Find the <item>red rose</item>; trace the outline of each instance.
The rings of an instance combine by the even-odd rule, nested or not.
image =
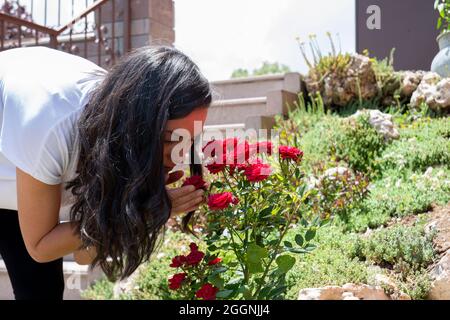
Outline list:
[[[171,262],[170,267],[174,268],[178,268],[183,266],[186,262],[186,257],[181,255],[179,256],[177,256],[172,259],[172,264]]]
[[[219,290],[218,288],[208,283],[206,284],[204,284],[196,293],[196,297],[199,298],[206,300],[214,300],[216,299],[216,295]]]
[[[208,199],[208,205],[211,210],[222,210],[228,208],[231,204],[236,204],[240,201],[235,197],[234,197],[232,193],[228,192],[223,193],[210,195]]]
[[[186,257],[186,261],[187,265],[189,265],[194,266],[199,264],[202,260],[205,255],[203,252],[199,251],[192,251]]]
[[[263,141],[265,142],[259,142],[251,146],[251,153],[256,153],[260,154],[265,153],[269,155],[271,155],[273,152],[273,146],[272,142],[268,141]]]
[[[206,166],[206,167],[209,171],[212,174],[216,174],[221,172],[225,169],[226,165],[225,163],[220,164],[215,162],[207,165]]]
[[[292,160],[296,162],[300,161],[302,159],[303,155],[303,151],[299,150],[298,148],[286,146],[280,146],[279,151],[280,155],[283,160]]]
[[[219,140],[211,140],[213,141],[209,141],[202,149],[202,151],[206,157],[215,157],[217,149],[218,150],[224,149],[223,148],[223,142]]]
[[[235,144],[234,149],[227,154],[229,161],[227,164],[238,165],[244,164],[245,162],[249,160],[250,156],[250,146],[247,141],[242,142],[244,143]]]
[[[184,273],[179,273],[174,275],[168,280],[169,282],[169,289],[173,290],[177,290],[181,287],[182,283],[186,278],[186,274]]]
[[[211,265],[215,265],[221,262],[223,260],[220,258],[216,258],[208,262],[208,265],[213,266]]]
[[[246,168],[245,167],[244,174],[250,182],[255,182],[262,181],[268,178],[271,173],[271,169],[270,165],[262,163],[258,158],[255,164],[249,164]]]
[[[182,186],[194,185],[193,186],[197,189],[205,189],[206,185],[206,183],[201,176],[196,175],[190,177],[185,180]]]
[[[195,243],[191,242],[189,246],[192,253],[193,252],[198,251],[198,247]]]
[[[232,164],[230,165],[229,166],[230,170],[230,174],[234,174],[237,171],[244,171],[247,165],[248,164]]]

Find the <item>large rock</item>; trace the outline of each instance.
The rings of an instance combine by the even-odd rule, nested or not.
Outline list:
[[[384,290],[381,286],[371,286],[363,284],[351,284],[346,284],[342,287],[336,286],[329,286],[321,288],[316,288],[304,289],[299,292],[298,300],[393,300],[394,298],[386,294]],[[407,295],[402,295],[399,299],[408,299]]]
[[[380,134],[387,140],[398,139],[399,137],[399,132],[395,127],[391,115],[383,113],[378,110],[360,110],[350,118],[357,118],[364,115],[368,115],[370,125]]]
[[[433,268],[430,273],[431,278],[432,280],[432,284],[431,289],[427,297],[432,300],[450,300],[450,249]]]
[[[400,71],[401,81],[401,96],[403,97],[410,98],[417,89],[426,73],[425,71],[402,71],[401,73]]]
[[[413,94],[411,100],[411,105],[414,109],[420,107],[423,103],[427,104],[429,108],[437,112],[450,112],[450,78],[446,78],[442,79],[437,73],[429,72],[424,75],[422,80],[416,91]]]
[[[450,300],[450,203],[446,206],[442,207],[435,207],[431,213],[431,216],[425,229],[426,231],[435,233],[433,241],[436,252],[441,256],[435,265],[431,268],[430,275],[432,282],[428,298],[434,300]]]
[[[349,63],[339,72],[331,72],[324,75],[318,74],[316,69],[311,69],[309,74],[305,79],[308,92],[312,94],[316,93],[320,93],[326,106],[345,106],[354,101],[358,101],[360,98],[364,100],[369,100],[377,96],[378,90],[375,72],[372,67],[372,63],[369,57],[359,54],[355,54],[349,57]]]

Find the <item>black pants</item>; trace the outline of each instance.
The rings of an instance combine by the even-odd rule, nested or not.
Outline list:
[[[64,280],[62,264],[62,258],[48,263],[39,263],[32,259],[26,249],[20,230],[17,211],[0,209],[0,254],[4,261],[10,278],[16,300],[62,300],[64,289]]]

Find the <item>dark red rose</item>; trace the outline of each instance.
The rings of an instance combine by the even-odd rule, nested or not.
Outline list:
[[[172,264],[171,262],[170,267],[174,268],[178,268],[183,266],[186,262],[186,257],[181,255],[177,256],[172,259]]]
[[[218,288],[208,283],[206,284],[204,284],[196,293],[196,297],[199,298],[206,300],[214,300],[216,299],[216,295],[219,290]]]
[[[262,163],[263,162],[258,159],[257,159],[256,163],[250,164],[245,167],[244,174],[249,182],[257,182],[262,181],[268,178],[270,175],[272,171],[270,165]]]
[[[203,252],[199,251],[191,251],[186,257],[186,261],[187,265],[194,266],[199,264],[202,260],[205,255]]]
[[[213,163],[206,165],[206,167],[212,175],[213,174],[217,174],[221,172],[225,169],[226,165],[225,163],[221,163],[213,162]]]
[[[192,253],[193,252],[198,251],[198,247],[195,243],[191,242],[189,246]]]
[[[222,259],[217,257],[217,258],[214,259],[208,262],[208,265],[213,266],[211,265],[215,265],[221,262],[222,260]]]
[[[296,162],[301,161],[304,152],[299,149],[294,147],[284,146],[280,146],[279,148],[279,152],[282,159],[285,160],[292,160]]]
[[[223,150],[223,142],[220,140],[211,140],[213,141],[209,141],[202,149],[203,154],[204,152],[205,157],[215,157],[217,153],[217,151]]]
[[[181,287],[182,283],[186,278],[186,274],[184,273],[179,273],[174,275],[168,280],[169,282],[169,289],[173,290],[177,290]]]
[[[272,155],[273,151],[273,146],[272,142],[268,141],[262,141],[264,142],[259,142],[255,144],[251,145],[250,149],[252,154],[262,154],[264,153],[268,155]]]
[[[214,194],[210,195],[208,199],[208,205],[211,210],[222,210],[227,208],[231,205],[237,204],[240,201],[235,197],[234,197],[232,193],[228,192],[223,192],[225,193]]]
[[[190,177],[185,180],[182,186],[194,185],[193,186],[197,189],[205,189],[206,187],[206,183],[201,176],[196,175]]]

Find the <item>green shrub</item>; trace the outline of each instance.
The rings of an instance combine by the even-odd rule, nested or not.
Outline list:
[[[351,168],[357,171],[371,175],[376,174],[380,168],[377,159],[379,157],[386,146],[384,139],[370,124],[367,116],[361,116],[343,123],[341,128],[336,128],[337,134],[336,140],[332,142],[330,146],[332,154],[336,156],[337,160],[343,160],[348,163]]]
[[[386,224],[393,217],[402,217],[427,212],[432,208],[432,204],[438,204],[443,205],[450,201],[450,170],[441,168],[437,168],[424,173],[416,173],[406,170],[403,171],[391,170],[384,172],[385,178],[374,182],[371,184],[369,197],[363,201],[361,205],[351,212],[349,221],[346,226],[347,230],[351,230],[360,232],[369,228],[373,229]]]
[[[333,285],[343,285],[347,283],[366,283],[368,278],[369,271],[367,265],[354,256],[355,247],[357,239],[357,235],[353,234],[344,234],[337,226],[328,226],[320,229],[315,239],[318,246],[311,254],[300,256],[297,260],[296,264],[292,270],[288,273],[287,279],[287,283],[290,288],[286,295],[285,299],[296,299],[300,290],[306,288],[312,288]]]
[[[415,171],[424,170],[431,166],[436,166],[443,165],[450,169],[450,127],[448,122],[448,118],[438,119],[433,119],[425,118],[414,122],[400,129],[401,139],[394,142],[386,148],[381,157],[380,161],[382,166],[386,169],[394,168],[397,170],[405,168]]]
[[[433,247],[433,233],[425,234],[423,224],[420,223],[414,226],[410,226],[396,225],[390,228],[379,230],[370,235],[367,239],[360,237],[355,252],[356,256],[362,259],[398,272],[403,274],[407,274],[411,271],[417,271],[425,268],[432,263],[435,255]]]
[[[424,230],[424,220],[420,220],[413,226],[396,225],[389,228],[376,231],[367,238],[360,237],[355,248],[354,254],[364,261],[368,261],[387,269],[391,270],[390,275],[395,281],[401,291],[411,296],[412,299],[424,299],[428,294],[431,285],[430,278],[427,271],[427,267],[432,264],[436,256],[433,246],[433,241],[434,233],[426,234]]]

